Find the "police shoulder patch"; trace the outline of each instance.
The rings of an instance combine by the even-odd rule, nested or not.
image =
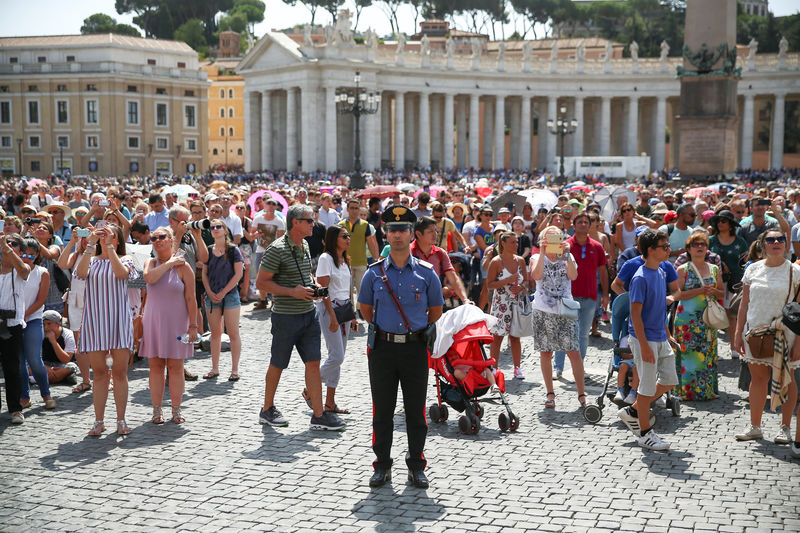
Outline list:
[[[369,265],[369,268],[379,265],[382,262],[386,260],[386,258],[382,258],[384,257],[381,258],[374,262]]]
[[[434,269],[433,264],[430,263],[426,261],[419,259],[418,258],[418,262],[420,265],[430,269]]]

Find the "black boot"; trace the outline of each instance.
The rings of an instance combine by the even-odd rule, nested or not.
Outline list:
[[[374,472],[369,481],[369,487],[379,487],[383,485],[387,482],[391,480],[391,469],[379,466],[375,466]]]
[[[408,481],[412,483],[416,487],[425,489],[429,487],[429,483],[427,478],[424,473],[421,469],[416,471],[409,469],[408,476]]]

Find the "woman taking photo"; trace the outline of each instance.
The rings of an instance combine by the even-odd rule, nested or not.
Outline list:
[[[770,326],[781,314],[788,297],[790,301],[795,297],[800,280],[800,266],[792,265],[785,257],[787,246],[786,236],[779,230],[767,230],[758,239],[764,252],[764,259],[754,262],[745,270],[742,280],[742,296],[737,319],[734,347],[748,364],[751,380],[749,389],[750,425],[746,431],[735,435],[737,440],[762,439],[762,417],[766,401],[768,384],[773,372],[773,357],[754,358],[745,339],[745,333],[760,326]],[[786,402],[781,406],[782,422],[774,441],[780,445],[791,442],[790,425],[797,398],[797,389],[793,370],[800,366],[800,344],[795,343],[796,335],[787,328],[783,328],[785,349],[790,351],[790,371],[792,378]]]
[[[88,239],[88,243],[76,267],[78,278],[87,280],[85,309],[81,326],[78,353],[88,353],[94,376],[93,400],[96,420],[89,432],[89,436],[98,436],[105,430],[104,416],[109,386],[109,375],[107,368],[111,368],[114,385],[113,392],[116,406],[118,435],[127,435],[131,431],[125,419],[128,396],[127,370],[129,357],[133,347],[133,327],[127,285],[128,279],[135,279],[138,275],[132,260],[126,256],[125,244],[121,228],[115,225],[109,225],[101,229],[94,229]]]
[[[23,348],[20,354],[20,376],[22,389],[20,399],[23,409],[31,407],[30,390],[28,367],[38,386],[46,409],[52,409],[56,407],[56,402],[51,397],[47,372],[43,362],[41,353],[44,336],[42,317],[44,309],[44,303],[47,297],[50,285],[50,275],[46,268],[40,266],[39,244],[37,240],[29,238],[25,240],[26,249],[21,256],[23,261],[30,269],[30,273],[24,289],[25,307],[25,327],[23,331]]]
[[[747,242],[741,237],[737,236],[736,231],[739,225],[732,212],[726,209],[711,217],[709,221],[711,232],[711,236],[709,240],[709,249],[720,256],[723,264],[723,273],[728,278],[725,286],[724,307],[729,309],[731,301],[735,293],[729,288],[740,283],[745,270],[742,265],[744,257],[748,251]],[[727,330],[729,338],[732,339],[736,330],[736,314],[729,310],[728,316],[730,324]],[[732,350],[732,354],[737,353]]]
[[[533,337],[534,350],[540,351],[541,369],[547,392],[545,404],[545,408],[555,408],[552,356],[555,351],[564,350],[570,359],[581,408],[586,406],[584,387],[584,368],[579,349],[578,320],[559,314],[558,309],[560,299],[572,299],[572,281],[578,277],[577,263],[570,252],[569,244],[564,241],[561,230],[555,226],[548,226],[540,232],[539,242],[540,252],[532,258],[530,265],[531,278],[536,281],[537,287],[533,304],[533,322],[536,333]],[[559,254],[547,253],[547,237],[549,233],[557,234],[561,241]]]
[[[494,290],[490,314],[499,320],[489,329],[494,338],[490,348],[491,357],[495,358],[499,366],[499,354],[504,337],[509,336],[509,341],[514,367],[514,379],[524,379],[524,375],[521,369],[521,349],[520,338],[509,335],[512,320],[512,303],[522,308],[528,293],[528,278],[526,266],[524,260],[516,254],[518,243],[517,235],[512,232],[507,231],[500,234],[498,238],[498,255],[492,259],[488,267],[487,284],[488,290]]]
[[[239,381],[238,367],[241,350],[241,341],[239,330],[240,302],[238,288],[238,283],[242,276],[244,263],[241,253],[231,240],[227,227],[221,219],[211,219],[210,231],[214,239],[209,255],[209,259],[203,270],[203,283],[206,294],[205,299],[206,314],[211,332],[210,344],[212,360],[212,369],[202,378],[213,379],[219,376],[219,364],[223,326],[229,336],[232,361],[232,368],[229,381]]]
[[[717,348],[717,331],[704,323],[703,314],[707,307],[709,299],[720,300],[724,295],[724,287],[719,267],[705,261],[709,241],[704,231],[699,231],[691,234],[686,241],[685,247],[690,255],[690,261],[677,268],[680,291],[674,296],[678,302],[674,325],[673,335],[679,344],[679,348],[675,350],[676,369],[679,381],[674,393],[685,400],[710,400],[718,397]]]
[[[52,225],[48,222],[43,221],[34,226],[33,233],[39,245],[40,264],[49,272],[49,289],[44,305],[46,310],[55,310],[62,314],[64,309],[63,295],[65,291],[60,289],[56,280],[56,276],[63,277],[64,280],[68,279],[66,274],[62,272],[55,273],[57,267],[56,263],[61,253],[61,249],[55,242],[55,238]]]
[[[77,236],[80,228],[73,226],[71,238],[68,245],[64,249],[59,257],[57,266],[63,270],[72,272],[67,299],[67,313],[69,326],[73,333],[77,347],[80,337],[80,331],[85,304],[86,280],[77,277],[77,270],[75,266],[82,253],[86,250],[87,238]],[[90,366],[88,354],[78,351],[76,359],[83,381],[72,389],[72,393],[81,393],[91,389]]]
[[[327,228],[324,243],[324,252],[320,255],[315,277],[319,286],[329,288],[329,296],[317,303],[319,321],[328,351],[328,357],[320,369],[322,382],[327,388],[324,410],[339,414],[349,414],[349,410],[338,408],[335,399],[335,393],[340,377],[340,368],[344,359],[347,343],[348,330],[357,328],[357,322],[355,318],[345,323],[339,323],[334,309],[350,305],[350,283],[351,276],[348,253],[350,246],[350,235],[344,226],[333,225]],[[305,389],[303,395],[307,402],[311,401]]]
[[[165,368],[169,377],[169,385],[173,422],[177,424],[184,422],[181,410],[181,402],[184,389],[184,360],[192,356],[194,343],[198,335],[198,323],[191,323],[190,317],[195,317],[196,306],[195,295],[195,278],[193,270],[181,255],[172,255],[174,235],[170,227],[159,227],[151,236],[155,256],[145,263],[143,277],[147,284],[148,297],[144,308],[143,323],[144,334],[139,355],[148,359],[150,368],[149,380],[153,410],[152,420],[154,424],[164,423],[162,404],[165,386]],[[189,340],[185,343],[178,338],[188,332]]]
[[[240,303],[249,303],[248,295],[250,285],[251,257],[253,250],[252,243],[257,237],[257,230],[252,232],[252,218],[248,216],[247,209],[250,207],[244,202],[238,202],[235,207],[235,213],[241,220],[243,234],[240,243],[239,248],[244,261],[244,276],[239,284],[240,298]]]

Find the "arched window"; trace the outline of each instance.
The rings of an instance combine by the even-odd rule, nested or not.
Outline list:
[[[228,117],[234,117],[234,109],[233,107],[229,107],[228,110]]]
[[[243,155],[243,151],[240,147],[237,151],[237,155]]]
[[[228,90],[228,97],[231,99],[235,98],[234,97],[234,92],[232,88]]]
[[[214,148],[212,153],[214,154],[212,155],[218,155],[218,149],[216,148]]]
[[[224,137],[225,135],[225,129],[224,127],[220,127],[220,137]]]
[[[221,107],[219,110],[219,116],[220,118],[224,118],[225,116],[225,111],[224,107]]]
[[[220,99],[224,99],[225,97],[225,91],[224,89],[220,89],[219,92],[219,97]]]
[[[234,128],[232,127],[230,128],[229,129],[229,136],[232,137],[234,136]]]

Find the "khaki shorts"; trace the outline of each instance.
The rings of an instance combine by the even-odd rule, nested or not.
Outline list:
[[[655,363],[649,363],[644,361],[641,356],[641,350],[639,340],[630,335],[630,347],[633,353],[636,368],[638,369],[639,381],[637,392],[645,396],[655,396],[657,384],[665,386],[674,386],[678,384],[678,379],[674,352],[668,341],[652,341],[648,343],[655,356]]]

